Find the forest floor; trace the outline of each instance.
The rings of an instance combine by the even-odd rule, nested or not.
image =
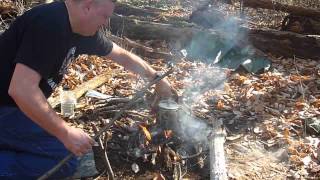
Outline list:
[[[178,177],[185,179],[209,179],[210,165],[208,131],[214,121],[222,120],[226,132],[225,151],[227,170],[229,179],[320,179],[320,146],[319,142],[320,124],[317,124],[320,117],[320,67],[318,61],[293,57],[289,58],[277,57],[267,54],[273,65],[268,70],[259,74],[255,74],[237,70],[214,67],[202,61],[191,60],[183,57],[175,62],[174,73],[170,74],[168,78],[179,94],[182,102],[186,104],[193,117],[191,121],[180,119],[182,132],[177,129],[173,129],[172,135],[159,127],[158,117],[150,108],[153,90],[147,91],[147,97],[124,114],[104,135],[104,140],[108,142],[108,157],[117,178],[122,179],[174,179]],[[145,86],[145,82],[138,76],[129,72],[107,59],[91,56],[81,55],[70,68],[61,85],[67,84],[74,89],[81,84],[105,72],[115,73],[107,82],[94,90],[109,95],[113,98],[132,98],[136,91]],[[82,128],[90,134],[94,134],[93,126],[100,128],[107,124],[116,112],[125,106],[123,102],[114,104],[85,96],[78,100],[75,117],[67,120],[71,125]],[[250,27],[279,29],[282,21],[286,14],[270,10],[254,9],[245,8],[245,17]],[[160,7],[164,10],[166,16],[188,17],[192,11],[197,7],[199,2],[187,1],[160,3],[163,1],[148,1],[152,7]],[[170,46],[169,42],[150,40],[146,41],[134,40],[139,43],[154,49],[170,52]],[[230,15],[239,16],[239,4],[231,5],[216,3],[217,8]],[[169,67],[164,59],[152,59],[144,57],[156,70],[167,71]],[[130,1],[131,5],[146,6],[140,1]],[[147,150],[151,152],[136,155],[138,151]],[[59,87],[52,96],[56,98],[59,94]],[[102,175],[94,179],[107,179],[106,175]],[[191,156],[198,153],[197,156],[183,159],[182,156]],[[5,28],[6,22],[2,21],[1,25]],[[56,112],[60,113],[59,107]],[[188,149],[190,145],[192,150]]]

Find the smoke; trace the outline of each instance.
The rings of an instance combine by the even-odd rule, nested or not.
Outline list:
[[[245,31],[241,30],[241,26],[246,26],[246,21],[238,17],[236,17],[236,13],[232,15],[230,14],[226,4],[222,3],[215,2],[215,4],[211,5],[212,1],[192,1],[197,10],[193,11],[192,15],[190,17],[189,21],[205,28],[205,29],[193,35],[192,39],[190,39],[190,42],[185,48],[188,54],[188,58],[208,63],[212,63],[215,57],[220,53],[221,59],[220,64],[216,65],[226,67],[224,63],[223,64],[224,59],[238,61],[247,57],[250,56],[248,51],[241,51],[245,47],[242,41],[245,41],[247,34]]]
[[[194,11],[189,20],[208,29],[206,31],[201,31],[193,36],[190,42],[182,52],[182,53],[187,59],[191,59],[195,61],[195,65],[198,61],[206,65],[199,66],[191,72],[191,76],[184,79],[184,83],[187,87],[183,94],[183,102],[190,107],[192,111],[198,111],[203,108],[209,111],[213,111],[213,107],[208,105],[205,101],[207,100],[206,92],[222,90],[223,91],[227,76],[224,68],[236,69],[248,56],[248,52],[246,48],[241,49],[238,45],[240,40],[244,38],[246,34],[240,31],[240,27],[239,18],[229,16],[215,7],[204,7],[209,5],[208,1],[190,1],[195,6],[197,6],[199,11]],[[213,129],[208,124],[205,120],[197,118],[183,110],[180,114],[181,133],[185,139],[189,139],[208,144],[208,137]],[[202,11],[198,8],[202,6]]]
[[[205,122],[192,116],[187,114],[182,111],[179,115],[180,115],[180,125],[181,130],[180,134],[182,135],[184,139],[196,141],[194,142],[201,142],[207,144],[208,138],[212,130],[212,128],[208,126]]]
[[[208,65],[196,69],[192,72],[190,77],[186,78],[184,81],[185,84],[192,84],[186,90],[183,94],[183,101],[186,107],[191,107],[191,109],[195,110],[202,108],[208,109],[210,112],[210,107],[205,101],[206,99],[205,94],[213,90],[223,90],[226,79],[226,75],[225,70],[215,67],[210,66],[212,65]],[[197,142],[202,142],[208,145],[208,137],[212,129],[205,120],[200,119],[191,114],[193,113],[186,109],[182,109],[179,114],[180,127],[181,131],[180,133],[185,139],[190,140],[190,139]]]

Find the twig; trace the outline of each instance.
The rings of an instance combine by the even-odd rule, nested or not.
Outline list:
[[[128,111],[127,114],[133,116],[131,115],[136,115],[141,117],[144,118],[145,118],[152,122],[153,120],[154,122],[154,119],[148,116],[138,112],[132,111]]]
[[[103,145],[103,143],[100,136],[99,138],[98,136],[98,143],[100,148],[99,149],[102,153],[103,151],[103,155],[104,159],[103,162],[104,166],[108,167],[107,168],[108,176],[109,176],[111,180],[114,180],[114,174],[112,168],[110,164],[106,150],[107,146],[107,141],[105,141],[105,145]],[[99,132],[98,131],[98,128],[93,124],[92,126],[95,133]]]
[[[110,121],[110,123],[103,127],[93,138],[96,139],[100,136],[101,136],[103,132],[110,128],[110,127],[114,122],[120,118],[123,113],[124,112],[136,103],[137,99],[138,101],[150,87],[159,82],[159,81],[173,72],[173,68],[167,71],[167,72],[160,76],[158,76],[152,81],[144,88],[140,91],[135,94],[135,95],[131,100],[125,107],[115,114],[115,116]],[[39,180],[44,180],[48,178],[54,173],[63,165],[74,156],[71,152],[70,154],[65,157],[64,159],[51,169],[43,175],[42,176],[37,179]]]
[[[107,155],[107,140],[105,143],[104,149],[105,159],[107,167],[108,174],[111,180],[112,180],[116,179],[114,177],[114,173],[111,167],[110,162]],[[102,142],[100,137],[99,140],[102,147]]]
[[[123,103],[119,103],[121,104],[114,105],[103,107],[98,108],[95,112],[94,110],[94,113],[99,113],[100,112],[114,110],[120,109],[125,106],[124,105]]]

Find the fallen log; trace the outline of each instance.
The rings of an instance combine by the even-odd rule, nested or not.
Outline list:
[[[133,41],[127,38],[122,38],[112,35],[107,36],[113,41],[122,46],[122,47],[126,47],[129,51],[133,50],[135,53],[142,56],[151,58],[156,59],[162,59],[170,61],[177,58],[173,55],[169,53],[164,52],[160,52],[153,49],[154,48],[147,47],[143,45]]]
[[[163,11],[159,9],[151,9],[134,7],[127,4],[121,3],[117,3],[114,11],[116,14],[120,14],[126,16],[132,16],[130,15],[139,16],[148,16],[155,17],[160,15]]]
[[[114,15],[111,18],[110,23],[111,29],[110,29],[113,34],[119,34],[133,39],[148,40],[152,39],[172,41],[176,42],[182,45],[182,47],[186,43],[191,40],[194,35],[200,33],[204,33],[211,34],[217,38],[222,38],[222,35],[219,35],[218,32],[211,30],[202,30],[194,25],[188,23],[187,22],[185,26],[169,24],[149,22],[145,21],[141,21],[136,19],[132,19],[128,17]]]
[[[107,71],[109,72],[106,72],[80,85],[75,89],[73,91],[77,99],[79,98],[90,89],[94,89],[100,86],[111,78],[113,73],[112,71]],[[57,107],[60,103],[60,97],[58,96],[54,97],[52,97],[48,98],[48,101],[52,108],[53,108]]]
[[[207,29],[202,29],[198,26],[191,24],[185,23],[184,26],[178,25],[157,23],[141,21],[127,17],[113,16],[110,21],[111,25],[111,32],[114,34],[121,34],[133,39],[159,39],[166,40],[171,43],[177,49],[182,49],[191,44],[194,38],[200,35],[206,37],[207,44],[211,42],[215,47],[211,48],[212,54],[217,54],[221,50],[227,50],[233,47],[241,49],[250,44],[266,53],[270,53],[278,56],[291,57],[295,56],[297,57],[311,59],[320,59],[320,39],[316,36],[301,35],[296,33],[286,32],[282,32],[274,30],[259,30],[244,28],[244,27],[237,31],[237,25],[232,26],[231,31],[228,31],[224,29],[216,30]],[[205,50],[206,46],[201,49]]]
[[[256,47],[261,50],[265,52],[270,52],[273,54],[286,57],[292,57],[294,56],[302,58],[307,58],[311,59],[320,60],[320,36],[303,35],[291,32],[280,31],[267,29],[263,30],[254,29],[250,29],[248,34],[248,38],[251,43]]]
[[[217,28],[229,25],[230,23],[239,24],[249,24],[256,25],[255,23],[241,19],[242,18],[232,17],[222,11],[217,9],[213,7],[208,7],[198,10],[194,11],[189,18],[189,21],[197,24],[202,26],[206,28]],[[320,34],[320,18],[314,18],[302,16],[294,15],[290,14],[284,18],[282,23],[281,30],[285,31],[289,31],[301,34]]]
[[[279,11],[281,11],[296,15],[312,17],[319,17],[320,19],[320,10],[309,8],[307,8],[296,6],[285,4],[273,1],[274,0],[243,0],[243,6],[253,8],[261,8]],[[222,1],[229,4],[233,4],[233,2],[231,1]]]
[[[282,23],[281,30],[294,32],[302,34],[320,34],[320,19],[318,18],[312,18],[308,17],[300,16],[289,14],[289,15],[285,17]]]

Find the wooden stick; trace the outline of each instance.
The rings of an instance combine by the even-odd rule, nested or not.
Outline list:
[[[113,73],[114,75],[113,71],[108,71],[80,85],[75,89],[72,91],[75,95],[77,99],[79,98],[90,89],[94,89],[100,86],[111,78],[112,78]],[[52,108],[54,108],[60,104],[60,97],[58,96],[56,97],[47,99]]]
[[[104,155],[106,166],[107,166],[108,176],[109,176],[111,180],[112,180],[116,179],[114,177],[114,173],[110,164],[110,162],[108,158],[107,151],[107,141],[105,141],[105,145],[103,150],[104,152],[105,157]],[[99,142],[101,145],[102,146],[103,146],[101,138],[99,138]]]
[[[116,179],[114,178],[114,174],[112,168],[110,164],[106,150],[107,146],[107,141],[105,141],[105,146],[103,143],[101,137],[99,137],[98,140],[99,148],[100,148],[102,149],[98,149],[103,152],[103,156],[104,158],[103,162],[104,164],[107,168],[108,176],[109,176],[111,180],[112,180]],[[98,132],[98,128],[93,124],[93,129],[96,134]]]

